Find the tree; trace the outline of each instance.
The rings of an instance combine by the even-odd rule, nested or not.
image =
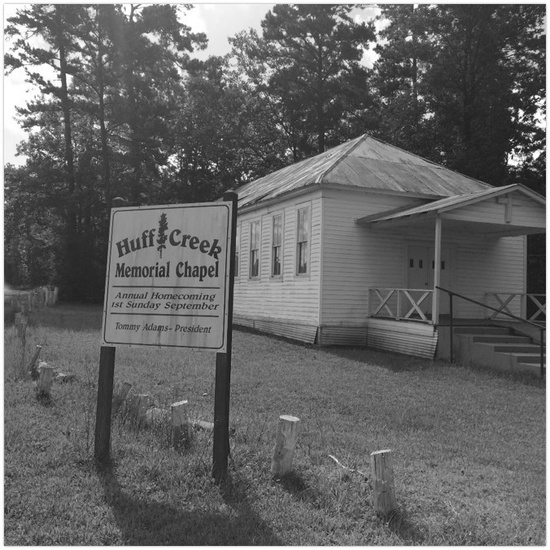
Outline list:
[[[68,87],[68,66],[76,62],[71,55],[71,38],[68,32],[77,19],[80,7],[75,5],[34,5],[18,12],[17,16],[8,20],[9,24],[5,35],[14,39],[13,50],[17,55],[5,54],[5,66],[8,72],[23,67],[29,81],[38,86],[43,95],[52,95],[62,112],[64,139],[64,159],[66,190],[65,235],[66,251],[64,264],[66,268],[66,289],[71,296],[75,293],[77,284],[74,277],[76,271],[75,252],[78,247],[75,193],[76,187],[71,119],[71,103]],[[59,80],[59,84],[54,84],[53,81],[36,70],[39,66],[46,66]],[[45,42],[46,47],[37,47],[31,38],[40,35]],[[35,102],[29,112],[37,112],[44,108],[44,102]]]
[[[366,87],[366,72],[361,63],[363,51],[374,38],[373,26],[355,23],[349,15],[352,5],[305,4],[277,4],[266,16],[262,23],[263,36],[259,45],[252,44],[256,39],[253,32],[246,36],[242,34],[234,45],[244,49],[244,53],[235,52],[236,58],[254,60],[248,64],[251,80],[265,76],[265,81],[257,84],[257,91],[269,97],[268,103],[275,105],[279,117],[278,126],[286,135],[294,160],[318,152],[323,152],[327,146],[339,143],[341,130],[349,121],[353,114],[368,98]],[[257,63],[262,60],[265,70],[259,69]]]
[[[389,41],[377,50],[381,57],[377,65],[377,85],[380,92],[380,126],[382,136],[466,174],[497,185],[508,183],[510,157],[540,147],[541,137],[536,118],[544,105],[545,83],[544,5],[434,5],[387,7],[381,15],[390,21],[381,36]]]
[[[19,112],[23,125],[29,132],[29,138],[22,148],[29,156],[29,163],[37,172],[41,160],[52,166],[57,175],[52,179],[43,179],[44,190],[48,196],[57,198],[56,212],[64,210],[66,230],[62,240],[66,253],[56,258],[66,271],[60,278],[65,298],[73,299],[102,294],[101,270],[106,250],[110,204],[115,192],[127,197],[130,204],[143,204],[155,197],[155,190],[165,182],[163,172],[173,151],[172,129],[176,106],[174,99],[194,46],[203,47],[207,41],[203,34],[195,34],[179,20],[189,7],[172,5],[127,6],[119,5],[36,5],[19,11],[10,21],[6,33],[14,43],[5,58],[7,71],[24,69],[30,82],[36,85],[41,95]],[[46,65],[53,76],[44,76],[39,68]],[[43,38],[37,44],[34,36]]]
[[[136,205],[147,202],[148,188],[160,180],[159,167],[166,166],[171,145],[172,128],[171,121],[175,118],[176,98],[183,74],[190,59],[189,55],[195,47],[204,48],[207,42],[204,33],[194,33],[180,21],[178,16],[181,11],[188,10],[190,6],[165,5],[131,5],[128,12],[119,18],[120,25],[116,35],[117,66],[120,73],[121,86],[115,122],[118,128],[120,142],[126,142],[125,161],[131,168],[122,183],[122,192],[128,196],[131,203]]]
[[[377,91],[378,114],[375,126],[376,132],[384,139],[396,145],[425,157],[429,157],[432,149],[431,128],[426,102],[427,91],[425,78],[433,56],[433,48],[424,24],[426,5],[402,4],[404,5],[383,5],[377,19],[383,26],[379,32],[379,40],[374,50],[380,55],[374,66],[372,85]]]

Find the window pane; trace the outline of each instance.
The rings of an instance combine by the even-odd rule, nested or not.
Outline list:
[[[307,273],[307,266],[308,246],[307,242],[303,242],[298,244],[298,274]]]
[[[251,249],[255,249],[258,248],[259,240],[259,221],[256,221],[251,223]]]
[[[281,261],[280,252],[281,248],[279,247],[274,247],[273,250],[273,275],[280,275],[281,273]]]
[[[305,207],[298,210],[298,217],[297,224],[298,222],[297,234],[297,238],[298,242],[306,241],[309,240],[309,207]]]
[[[282,218],[281,214],[273,217],[273,246],[277,246],[281,245],[282,237]]]
[[[252,252],[251,250],[251,277],[257,277],[259,274],[259,259],[258,252],[257,250],[253,250]]]
[[[297,218],[297,273],[300,274],[308,273],[309,239],[309,207],[305,207],[298,209]]]

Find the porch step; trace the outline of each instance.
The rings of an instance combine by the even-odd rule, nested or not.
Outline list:
[[[454,326],[454,333],[457,334],[482,335],[510,335],[511,331],[509,328],[492,326],[478,325],[480,326],[470,326],[466,327]]]
[[[484,336],[473,336],[473,342],[496,344],[512,344],[531,343],[530,337],[518,336],[508,333],[508,334]]]
[[[493,347],[496,352],[517,353],[527,353],[529,354],[534,353],[540,356],[540,347],[535,344],[522,344],[509,343],[505,344],[500,344]]]
[[[540,346],[529,337],[515,333],[511,328],[505,327],[478,326],[474,327],[457,327],[454,331],[456,336],[455,355],[458,359],[506,372],[520,372],[529,373],[535,376],[540,376]]]
[[[535,363],[540,365],[540,353],[512,353],[511,355],[516,359],[517,363],[530,364]],[[544,357],[544,365],[545,363],[545,355]]]

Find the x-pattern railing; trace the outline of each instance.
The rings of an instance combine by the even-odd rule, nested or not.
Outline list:
[[[524,319],[503,310],[505,306],[505,304],[500,310],[498,309],[483,303],[441,287],[437,285],[437,289],[448,294],[449,298],[450,318],[450,359],[453,363],[453,335],[454,331],[453,324],[453,297],[473,303],[497,313],[501,313],[509,318],[525,323],[539,330],[540,368],[540,375],[541,379],[544,378],[545,370],[545,324],[533,322],[533,321]]]
[[[387,317],[395,319],[410,319],[419,320],[425,322],[431,322],[420,306],[433,294],[433,290],[417,289],[379,288],[369,289],[370,293],[371,317]],[[403,316],[402,311],[409,308]]]
[[[502,293],[486,293],[486,304],[492,299],[497,303],[496,309],[492,313],[488,315],[489,319],[497,318],[500,314],[509,315],[513,313],[510,308],[516,305],[515,299],[519,298],[520,302],[520,308],[524,310],[527,314],[529,303],[534,307],[534,312],[527,319],[530,321],[546,321],[546,311],[545,294]],[[521,308],[522,303],[524,308]]]

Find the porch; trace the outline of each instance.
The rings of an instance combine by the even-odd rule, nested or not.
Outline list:
[[[504,322],[516,327],[525,326],[538,335],[546,319],[546,295],[526,293],[526,253],[525,236],[545,232],[545,199],[519,184],[505,186],[432,201],[357,219],[356,223],[371,232],[403,239],[403,287],[370,285],[368,292],[367,344],[425,357],[433,356],[453,358],[453,327],[474,325],[479,328]],[[381,337],[381,329],[390,333]]]
[[[499,293],[487,292],[483,303],[440,288],[429,290],[386,288],[369,289],[369,309],[367,345],[427,358],[457,359],[467,363],[475,363],[509,372],[526,372],[543,377],[545,369],[546,296],[541,294]],[[453,315],[453,301],[460,299],[467,300],[478,305],[486,313],[475,318],[457,317]],[[448,295],[450,313],[439,315],[437,326],[430,312],[426,311],[427,302],[437,299],[440,294]],[[513,314],[511,309],[520,311],[520,316]]]

